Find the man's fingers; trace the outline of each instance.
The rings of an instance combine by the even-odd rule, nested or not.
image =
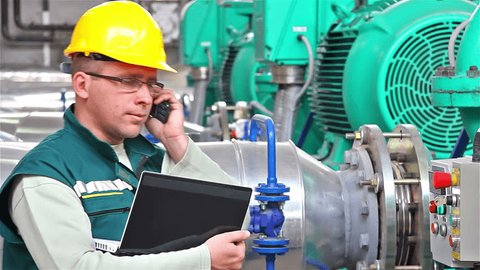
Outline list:
[[[227,238],[228,236],[229,242],[240,242],[244,241],[250,236],[250,232],[241,230],[243,231],[235,231],[224,233],[224,234]]]

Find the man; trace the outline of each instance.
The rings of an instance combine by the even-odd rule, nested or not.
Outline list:
[[[44,269],[117,269],[121,268],[176,269],[241,269],[245,251],[245,241],[249,234],[243,230],[216,235],[199,247],[175,252],[128,257],[121,257],[95,250],[93,238],[120,240],[133,198],[139,175],[143,170],[155,171],[219,181],[230,181],[225,173],[193,144],[184,133],[182,107],[170,90],[163,89],[163,85],[156,81],[157,70],[175,71],[167,65],[160,29],[149,13],[136,3],[127,1],[111,1],[90,9],[78,21],[65,55],[71,58],[72,85],[76,95],[75,103],[65,113],[65,127],[42,142],[25,156],[6,181],[0,192],[0,230],[5,239],[3,266],[7,269],[29,269],[38,267]],[[165,101],[170,103],[170,116],[165,124],[149,116],[151,106]],[[143,124],[164,145],[166,152],[145,140],[140,134]]]

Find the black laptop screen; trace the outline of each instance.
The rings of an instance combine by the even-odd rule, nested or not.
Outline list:
[[[172,248],[160,249],[162,251],[168,251],[188,248],[203,243],[205,237],[210,237],[217,233],[241,228],[249,203],[252,192],[251,188],[216,183],[149,172],[143,172],[121,243],[121,249],[150,249],[180,239],[188,239],[192,237],[204,237],[199,239],[200,243],[183,245],[176,245]]]

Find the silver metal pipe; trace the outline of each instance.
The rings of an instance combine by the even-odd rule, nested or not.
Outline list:
[[[284,85],[285,90],[279,90],[278,95],[280,92],[281,98],[275,100],[275,108],[279,115],[274,115],[276,125],[278,126],[277,131],[277,141],[286,141],[291,139],[295,125],[295,121],[297,110],[297,98],[298,93],[301,89],[301,86],[297,85]]]
[[[190,112],[188,117],[188,121],[197,124],[202,125],[205,103],[206,93],[209,82],[208,77],[208,68],[204,67],[201,67],[192,69],[191,73],[194,80],[194,87],[193,94],[194,98],[192,103]]]
[[[285,108],[283,107],[285,96],[285,89],[280,89],[280,87],[275,95],[275,101],[274,105],[273,118],[275,125],[275,129],[277,141],[282,141],[280,138],[279,134],[281,133],[280,131],[282,128],[282,121]]]

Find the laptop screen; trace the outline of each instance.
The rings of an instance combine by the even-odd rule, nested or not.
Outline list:
[[[120,249],[150,249],[164,245],[168,247],[157,250],[163,252],[189,248],[200,244],[213,235],[226,231],[237,230],[241,228],[249,203],[252,192],[251,188],[216,183],[150,172],[143,172],[121,242]],[[194,237],[196,241],[177,241],[181,239],[188,239]],[[176,245],[167,245],[174,242]]]

